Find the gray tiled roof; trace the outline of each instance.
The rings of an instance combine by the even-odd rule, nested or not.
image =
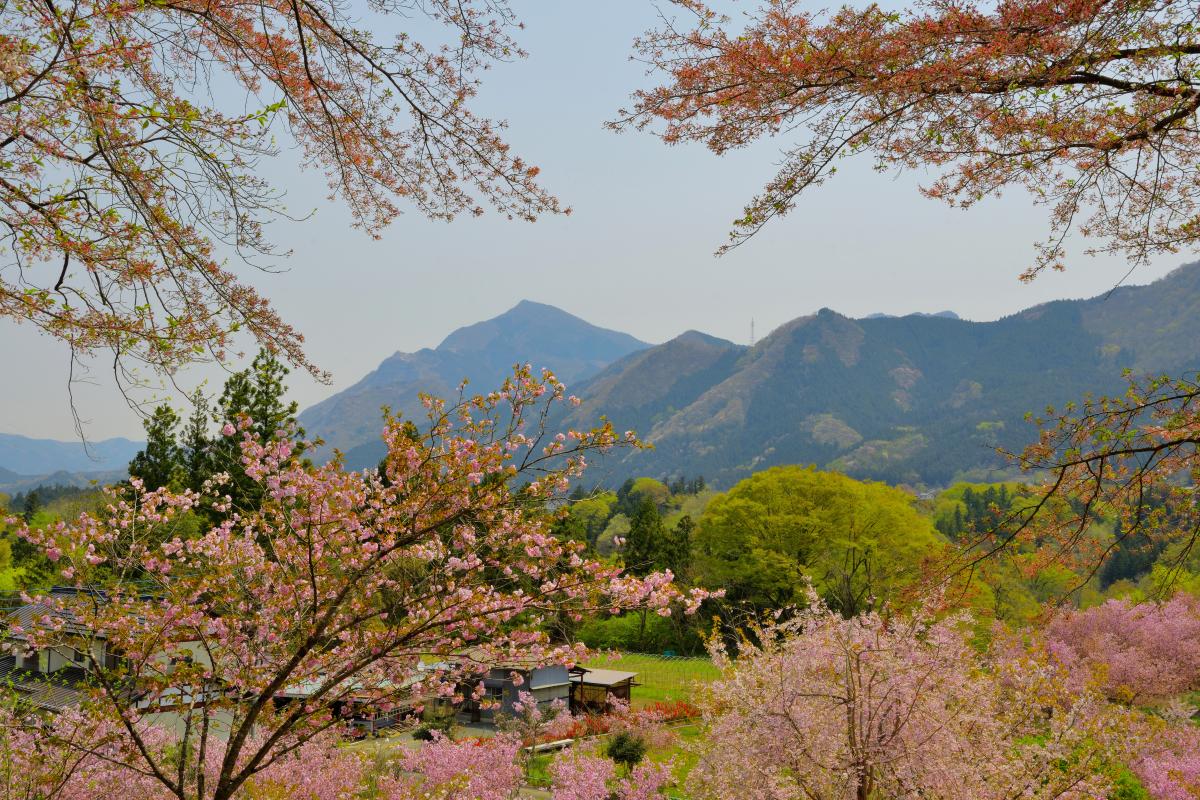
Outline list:
[[[13,656],[0,657],[0,685],[10,686],[23,701],[45,710],[60,711],[77,705],[81,702],[83,694],[81,687],[86,678],[86,674],[82,669],[71,667],[48,674],[40,673],[18,668]]]

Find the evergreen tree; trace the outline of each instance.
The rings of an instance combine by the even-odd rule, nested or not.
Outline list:
[[[296,423],[297,402],[285,402],[286,388],[284,380],[290,371],[274,356],[263,349],[255,358],[250,368],[234,374],[227,380],[213,417],[221,428],[228,424],[239,430],[243,417],[251,421],[250,429],[263,443],[275,440],[281,435],[300,440],[304,432]],[[255,507],[262,494],[262,487],[246,476],[242,467],[241,434],[217,436],[207,451],[211,454],[211,467],[214,472],[226,472],[231,476],[228,491],[233,500],[235,510]]]
[[[662,557],[665,538],[665,527],[656,504],[648,497],[643,496],[630,520],[630,527],[624,550],[626,571],[637,576],[643,576],[655,571]]]
[[[210,409],[207,398],[198,390],[192,395],[193,411],[182,433],[181,444],[186,475],[186,487],[198,492],[205,481],[216,472],[213,464],[212,441],[209,434],[210,418]]]
[[[176,437],[176,430],[180,422],[179,415],[168,405],[164,404],[157,407],[151,416],[143,422],[147,440],[145,448],[136,454],[129,464],[129,476],[140,478],[149,490],[167,487],[175,489],[180,488],[184,481],[185,473],[183,454]]]
[[[34,489],[25,495],[22,505],[22,518],[26,524],[31,524],[35,515],[41,506],[41,497],[38,489]]]
[[[674,528],[666,538],[661,559],[661,567],[668,569],[674,574],[677,582],[687,583],[691,570],[691,545],[692,533],[696,526],[690,515],[684,515],[676,524]]]
[[[622,513],[629,517],[633,516],[635,509],[632,503],[632,493],[635,483],[634,478],[628,478],[618,489],[616,495],[616,499],[615,513]]]

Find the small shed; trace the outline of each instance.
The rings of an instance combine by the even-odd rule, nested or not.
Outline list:
[[[603,713],[610,708],[612,699],[618,699],[626,703],[631,702],[631,691],[638,673],[615,670],[581,667],[576,667],[571,670],[571,686],[570,705],[572,713]]]

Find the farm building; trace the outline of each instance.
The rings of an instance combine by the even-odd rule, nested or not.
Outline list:
[[[576,667],[571,670],[570,708],[573,713],[603,713],[610,708],[613,700],[619,700],[629,704],[637,673],[624,671],[584,667]]]
[[[482,702],[469,700],[464,705],[463,710],[469,714],[471,721],[493,721],[499,715],[515,715],[515,706],[522,692],[530,692],[541,706],[548,706],[558,699],[565,705],[570,703],[572,689],[571,674],[565,665],[533,666],[511,663],[492,667],[479,679],[484,685],[485,695]]]

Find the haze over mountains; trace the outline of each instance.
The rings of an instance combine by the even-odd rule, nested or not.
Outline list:
[[[1009,468],[994,448],[1019,449],[1036,434],[1024,415],[1096,392],[1121,392],[1125,367],[1139,374],[1200,370],[1200,265],[1187,265],[1149,286],[1124,287],[1094,299],[1050,302],[993,322],[970,322],[948,314],[850,319],[829,309],[785,323],[751,348],[692,331],[653,348],[606,330],[592,339],[592,326],[551,307],[525,303],[496,319],[453,334],[437,350],[393,356],[360,384],[301,415],[305,425],[348,453],[350,467],[370,466],[380,458],[378,406],[387,403],[401,409],[422,384],[434,392],[449,390],[458,376],[470,376],[475,388],[489,388],[517,359],[555,368],[585,402],[559,423],[582,427],[605,413],[620,429],[636,428],[656,449],[605,462],[590,476],[611,483],[632,475],[700,474],[724,486],[753,471],[781,463],[816,463],[860,477],[941,486],[961,477],[983,478]],[[509,342],[530,344],[526,351],[508,350]],[[525,331],[532,324],[549,338]],[[486,357],[476,353],[486,341]]]
[[[123,438],[110,439],[84,444],[78,441],[63,441],[31,438],[15,434],[0,433],[0,491],[11,493],[49,484],[85,485],[93,479],[102,482],[118,479],[124,475],[129,461],[142,448],[142,443]]]
[[[1200,264],[1193,263],[1148,286],[1123,287],[1093,299],[1049,302],[993,322],[967,322],[948,312],[851,319],[828,309],[790,321],[749,348],[692,330],[658,346],[593,325],[551,306],[525,301],[500,316],[454,331],[436,348],[392,355],[358,383],[305,410],[299,417],[309,436],[326,439],[318,459],[340,449],[351,469],[374,466],[382,456],[380,408],[386,405],[415,420],[423,419],[418,392],[452,395],[462,378],[470,379],[469,392],[493,389],[518,361],[552,368],[585,402],[553,424],[580,427],[607,415],[619,429],[637,429],[656,449],[605,459],[588,476],[611,485],[631,475],[701,475],[723,487],[756,470],[783,463],[818,464],[862,477],[927,486],[943,486],[956,479],[996,477],[1011,470],[994,448],[1019,449],[1037,434],[1024,415],[1094,393],[1122,392],[1122,372],[1185,374],[1200,370]],[[103,461],[87,460],[80,445],[0,435],[0,467],[28,476],[64,470],[94,472],[124,465],[140,445],[124,440],[95,443]],[[0,488],[28,478],[0,474]]]

